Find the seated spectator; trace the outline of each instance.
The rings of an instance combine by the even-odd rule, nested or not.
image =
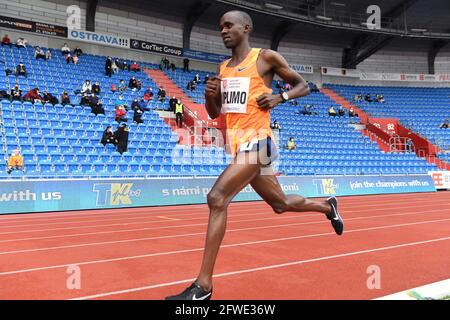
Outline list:
[[[163,87],[160,87],[160,88],[158,92],[158,99],[159,101],[164,103],[166,96],[166,92]]]
[[[10,99],[10,95],[8,93],[5,89],[1,89],[0,92],[0,99]]]
[[[128,143],[129,130],[126,125],[125,123],[122,123],[114,133],[114,136],[117,141],[117,151],[121,154],[128,151],[127,147]]]
[[[61,49],[62,56],[63,55],[70,54],[71,51],[67,44],[68,43],[64,43],[64,44]]]
[[[134,76],[129,80],[129,82],[128,86],[132,91],[136,91],[137,89],[137,81]]]
[[[127,71],[129,71],[130,70],[130,66],[126,63],[128,62],[124,60],[122,64],[122,70]]]
[[[274,120],[274,121],[271,126],[271,129],[280,130],[281,128],[277,121],[278,120]]]
[[[311,83],[312,85],[310,89],[310,92],[314,93],[319,92],[320,92],[320,91],[316,84],[315,83]]]
[[[301,112],[301,114],[306,115],[312,115],[312,110],[311,112],[312,106],[308,104],[306,104]]]
[[[71,54],[72,53],[69,53],[67,54],[65,59],[67,64],[72,63],[74,63],[74,59]]]
[[[80,57],[83,53],[83,52],[79,46],[78,45],[74,51],[74,55],[76,55]]]
[[[10,94],[10,98],[13,102],[15,100],[19,101],[22,101],[22,90],[20,89],[18,84],[15,84],[14,88],[12,89],[11,90]]]
[[[277,80],[275,86],[278,90],[279,89],[283,88],[283,86],[279,80]]]
[[[43,99],[42,98],[40,95],[39,90],[36,86],[34,89],[32,89],[25,94],[23,98],[24,101],[28,101],[33,103],[36,102],[42,102]]]
[[[144,123],[143,122],[142,118],[143,112],[139,107],[137,104],[133,109],[134,113],[133,120],[136,124]]]
[[[138,67],[140,66],[136,63],[138,62],[134,62],[131,67],[131,71],[135,72],[139,72],[142,70]]]
[[[144,93],[144,97],[143,97],[145,101],[153,100],[154,96],[154,94],[152,88],[153,87],[149,87],[149,89],[147,89]]]
[[[50,60],[52,59],[52,55],[50,49],[47,49],[46,53],[45,54],[46,60]]]
[[[134,110],[135,107],[138,106],[139,102],[138,103],[138,98],[134,98],[131,104],[131,110]]]
[[[79,61],[79,58],[77,54],[74,54],[72,58],[74,64],[77,65]]]
[[[117,87],[116,84],[112,84],[110,89],[112,93],[115,93],[117,91]]]
[[[332,105],[329,109],[329,113],[328,111],[329,116],[333,116],[333,117],[337,115],[336,111],[334,109]]]
[[[27,42],[29,42],[25,39],[21,37],[19,37],[16,42],[16,47],[20,49],[21,48],[26,48]]]
[[[112,67],[111,65],[112,71],[114,74],[118,73],[119,69],[116,63],[114,62],[112,62]]]
[[[195,74],[197,75],[195,75],[193,80],[195,84],[199,84],[201,82],[200,77],[198,73]]]
[[[142,81],[139,79],[137,79],[136,82],[136,89],[140,91],[142,88]]]
[[[43,94],[43,102],[45,103],[49,103],[53,105],[58,104],[59,102],[57,98],[50,93],[49,93],[46,91],[44,91]]]
[[[16,150],[13,150],[12,154],[9,159],[7,163],[7,173],[10,175],[13,170],[24,170],[24,163],[23,158],[20,154],[19,150],[18,149],[14,149]]]
[[[141,110],[141,111],[145,112],[143,111],[150,111],[150,108],[148,108],[148,103],[143,99],[145,98],[141,98],[141,100],[138,104],[138,106]]]
[[[114,62],[119,70],[123,70],[123,64],[119,58],[116,58],[114,61]]]
[[[34,56],[36,60],[41,59],[46,60],[46,56],[44,51],[39,46],[35,48]]]
[[[449,123],[449,119],[445,119],[443,123],[438,127],[441,129],[448,129],[450,125]]]
[[[362,100],[362,94],[360,93],[354,96],[354,101],[358,102]]]
[[[359,115],[357,114],[356,114],[353,108],[354,107],[350,107],[349,114],[348,112],[349,116],[350,117],[354,117]]]
[[[85,82],[82,87],[81,92],[83,94],[85,93],[90,94],[92,90],[92,84],[91,86],[90,80],[85,80]]]
[[[196,82],[193,80],[192,80],[188,83],[187,88],[187,89],[191,91],[191,92],[195,90],[196,88]]]
[[[366,100],[364,101],[371,102],[373,101],[370,95],[371,94],[366,94],[364,98]]]
[[[115,106],[116,110],[119,106],[122,106],[125,110],[125,101],[123,100],[123,96],[121,95],[119,95],[115,102]]]
[[[62,95],[61,96],[61,104],[64,106],[68,104],[70,105],[71,104],[70,97],[67,92],[68,91],[64,90]]]
[[[83,106],[90,106],[91,104],[91,100],[87,93],[83,93],[81,98],[80,101],[80,105]]]
[[[345,116],[345,111],[343,107],[341,106],[340,105],[338,112],[338,114],[341,118],[341,116]]]
[[[93,93],[92,92],[90,99],[91,113],[95,114],[96,115],[101,114],[105,115],[105,110],[102,105],[100,99]]]
[[[27,75],[26,68],[22,61],[21,60],[19,64],[16,68],[16,75],[22,76],[26,77]]]
[[[127,90],[127,87],[124,80],[122,79],[121,78],[118,88],[119,92],[123,93],[124,92]]]
[[[107,145],[105,144],[110,144],[117,145],[117,141],[112,130],[112,126],[107,126],[102,135],[101,143],[105,146]]]
[[[290,99],[290,101],[289,101],[292,106],[298,106],[298,102],[297,99]]]
[[[1,45],[3,46],[6,45],[10,47],[11,47],[11,43],[10,39],[7,34],[5,34],[2,39]]]
[[[380,94],[377,94],[376,97],[376,101],[380,103],[384,103],[385,101],[384,96]]]
[[[287,144],[286,149],[290,151],[291,150],[296,150],[297,148],[296,144],[295,144],[293,136],[292,138],[291,136]]]
[[[292,88],[292,86],[288,83],[286,83],[284,88],[285,92],[287,92],[291,90]]]
[[[208,75],[210,74],[206,74],[203,84],[206,84],[210,76]]]
[[[115,121],[119,122],[118,123],[122,122],[126,122],[128,121],[126,117],[126,113],[127,113],[123,105],[119,105],[116,110],[115,113]]]
[[[92,85],[92,93],[94,93],[96,95],[100,95],[101,91],[100,85],[98,81],[96,82]]]

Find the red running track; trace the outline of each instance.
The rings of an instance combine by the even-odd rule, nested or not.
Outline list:
[[[229,208],[228,228],[216,266],[213,299],[371,299],[450,278],[450,192],[439,193],[343,197],[339,198],[340,210],[345,222],[344,236],[336,236],[329,221],[317,213],[291,213],[276,215],[264,202],[234,203]],[[161,299],[182,290],[197,274],[201,260],[208,213],[206,205],[85,211],[0,216],[0,299]],[[368,269],[371,265],[380,267],[380,289],[368,289]],[[73,270],[80,270],[80,288],[69,289],[74,282]]]

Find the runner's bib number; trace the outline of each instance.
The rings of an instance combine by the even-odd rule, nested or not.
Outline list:
[[[247,106],[249,94],[250,78],[246,77],[234,77],[232,78],[224,78],[221,82],[222,104],[221,113],[247,113]]]

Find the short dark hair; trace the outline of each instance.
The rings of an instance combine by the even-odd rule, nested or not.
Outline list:
[[[238,15],[241,21],[244,25],[249,25],[250,29],[253,30],[253,21],[250,15],[247,13],[243,11],[237,10],[233,10],[226,13],[232,13]]]

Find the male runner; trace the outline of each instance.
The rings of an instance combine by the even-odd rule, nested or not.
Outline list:
[[[278,156],[273,140],[273,134],[270,128],[270,109],[289,99],[305,96],[309,93],[308,85],[300,75],[291,69],[285,59],[275,51],[262,49],[252,49],[249,44],[249,38],[253,25],[251,18],[247,13],[240,11],[229,11],[220,19],[220,30],[225,47],[232,50],[232,57],[220,65],[217,72],[218,76],[210,78],[207,82],[205,92],[207,113],[213,119],[226,112],[228,142],[235,157],[229,165],[219,177],[207,197],[207,201],[210,211],[203,261],[196,281],[179,295],[167,297],[168,300],[210,300],[212,293],[212,280],[214,264],[226,229],[227,208],[232,199],[248,184],[279,214],[287,211],[302,212],[314,211],[323,213],[330,220],[335,231],[340,236],[343,232],[343,221],[337,210],[337,200],[333,197],[323,201],[312,201],[298,195],[284,195],[270,164]],[[293,87],[282,95],[272,93],[271,85],[275,73]]]

